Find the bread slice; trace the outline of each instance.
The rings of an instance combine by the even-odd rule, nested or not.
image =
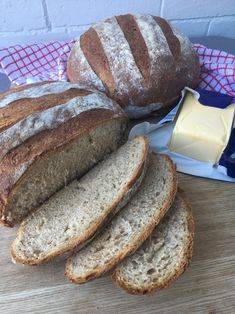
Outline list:
[[[172,283],[185,271],[188,266],[192,256],[194,231],[194,224],[191,207],[187,201],[183,192],[179,191],[171,208],[160,224],[146,241],[133,255],[129,257],[118,266],[112,275],[113,281],[119,286],[131,294],[146,294],[167,287]]]
[[[23,222],[20,227],[16,238],[12,246],[12,256],[15,261],[25,264],[36,265],[48,260],[55,256],[70,250],[79,245],[83,244],[90,239],[109,217],[115,213],[126,204],[139,186],[145,174],[149,148],[147,139],[144,137],[138,137],[133,140],[126,143],[108,158],[96,166],[82,178],[79,180],[75,180],[65,188],[59,191]]]
[[[155,227],[160,221],[171,205],[175,195],[177,188],[176,170],[170,158],[164,155],[159,155],[152,153],[150,159],[149,166],[145,177],[139,190],[124,209],[116,215],[109,225],[86,247],[67,260],[65,274],[70,280],[76,283],[82,283],[100,276],[114,267],[125,257],[135,251],[146,239],[152,232]]]

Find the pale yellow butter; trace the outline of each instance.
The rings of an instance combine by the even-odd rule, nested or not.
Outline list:
[[[194,94],[189,91],[188,90],[177,119],[169,145],[170,149],[175,152],[201,161],[209,162],[215,164],[219,161],[222,153],[228,142],[231,131],[235,109],[235,104],[232,104],[226,108],[222,109],[201,105]]]

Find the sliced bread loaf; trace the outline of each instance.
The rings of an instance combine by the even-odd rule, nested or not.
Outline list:
[[[146,239],[152,232],[155,227],[160,221],[171,205],[175,195],[177,187],[176,173],[175,168],[170,158],[164,155],[159,155],[152,153],[150,159],[149,166],[145,177],[139,190],[123,210],[118,213],[107,227],[87,246],[67,260],[65,274],[72,281],[76,283],[82,283],[100,276],[114,267],[125,257],[136,250]]]
[[[126,204],[139,186],[144,176],[148,157],[148,140],[144,137],[138,137],[133,140],[128,142],[115,152],[108,158],[96,166],[83,177],[79,181],[75,180],[65,188],[61,190],[54,195],[36,211],[29,216],[20,226],[17,236],[12,246],[12,256],[15,261],[20,263],[34,265],[39,264],[55,256],[70,250],[79,245],[89,240],[104,223],[112,215]]]
[[[81,177],[105,156],[114,151],[126,141],[128,120],[119,105],[101,93],[94,92],[81,89],[79,84],[72,84],[68,82],[41,82],[19,87],[0,95],[0,223],[12,227],[28,215],[30,211],[36,208],[57,191],[76,178]]]
[[[134,254],[126,259],[117,267],[112,276],[113,281],[129,293],[134,294],[146,294],[167,287],[173,282],[185,271],[188,266],[192,256],[194,229],[194,223],[191,208],[187,201],[183,192],[179,191],[171,208],[163,220],[146,241]]]

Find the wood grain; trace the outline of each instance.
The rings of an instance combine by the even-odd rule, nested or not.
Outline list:
[[[9,251],[10,245],[17,230],[0,227],[0,265],[1,269],[0,286],[0,305],[2,314],[15,313],[19,314],[32,313],[50,314],[54,313],[111,314],[123,313],[128,314],[143,314],[147,313],[158,314],[210,314],[235,314],[235,188],[234,184],[205,179],[179,174],[179,184],[185,190],[192,205],[196,224],[196,233],[193,259],[189,268],[182,277],[169,288],[152,295],[142,297],[128,295],[113,284],[108,276],[80,286],[69,283],[63,276],[64,264],[61,259],[39,267],[31,267],[15,265],[11,262]]]

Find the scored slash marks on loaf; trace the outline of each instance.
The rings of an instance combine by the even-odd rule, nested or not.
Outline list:
[[[116,93],[124,94],[128,94],[128,86],[129,84],[135,89],[143,92],[144,81],[140,71],[134,59],[132,52],[128,43],[115,17],[114,17],[101,23],[99,23],[93,26],[97,33],[99,37],[108,60],[111,73],[115,83],[115,87]]]
[[[81,36],[80,40],[80,44],[75,44],[71,51],[68,59],[67,70],[68,76],[71,82],[79,82],[86,86],[96,84],[94,79],[90,81],[87,63],[90,65],[92,76],[96,75],[99,79],[97,83],[103,82],[106,93],[114,99],[127,111],[129,116],[136,118],[139,116],[148,114],[152,111],[171,104],[180,96],[181,89],[186,85],[194,88],[198,82],[200,69],[197,55],[193,50],[190,42],[183,34],[176,32],[164,19],[146,14],[129,14],[120,16],[113,17],[97,23]],[[174,81],[168,89],[167,81]],[[84,55],[86,60],[84,66]],[[98,84],[95,88],[99,89]],[[85,71],[83,74],[83,66]],[[136,107],[140,107],[138,111]]]
[[[151,66],[149,55],[148,48],[145,42],[145,40],[141,32],[136,20],[133,15],[129,14],[125,15],[116,16],[116,19],[123,32],[132,52],[135,62],[143,77],[145,82],[145,85],[149,85]]]
[[[73,47],[74,51],[74,54],[70,54],[70,59],[71,67],[67,68],[67,70],[69,74],[69,76],[74,77],[80,75],[81,80],[81,83],[86,82],[87,82],[87,87],[97,89],[102,92],[105,92],[105,88],[103,83],[96,73],[97,71],[93,70],[86,58],[82,49],[81,50],[81,45],[79,40],[77,41],[76,41]],[[80,60],[80,64],[78,67],[77,64],[77,60]],[[81,35],[81,41],[83,37]],[[67,66],[67,61],[66,63],[66,68]]]

